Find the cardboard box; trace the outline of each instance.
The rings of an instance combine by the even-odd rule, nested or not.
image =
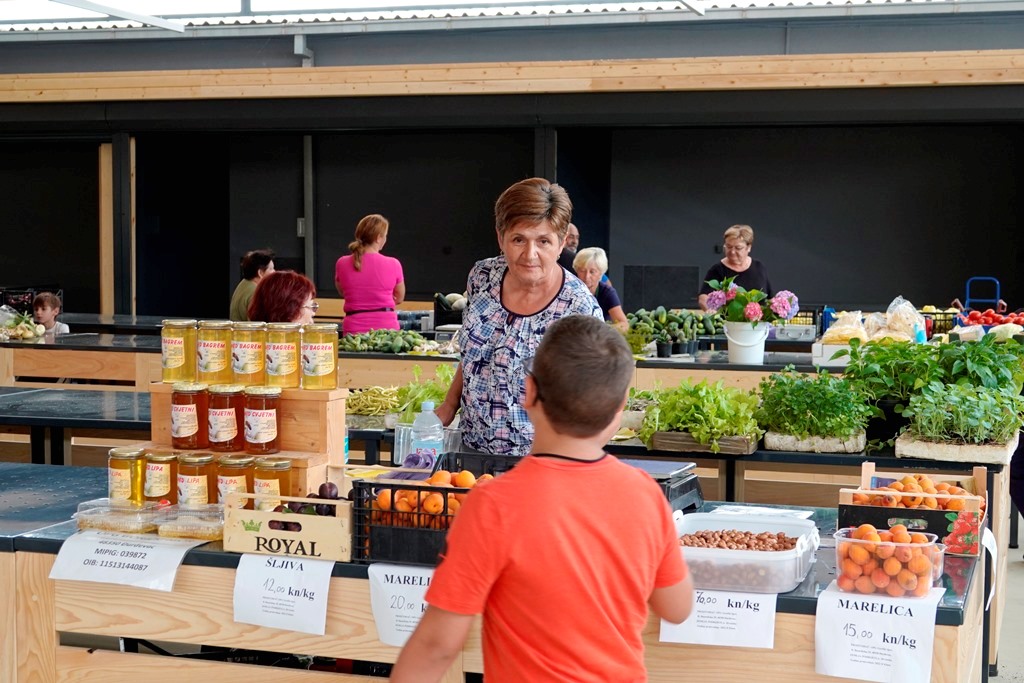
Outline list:
[[[823,344],[820,342],[815,342],[812,346],[812,364],[821,367],[845,367],[848,363],[850,357],[846,356],[833,360],[832,357],[837,351],[850,349],[849,344]]]
[[[840,489],[838,527],[843,528],[868,523],[880,529],[887,529],[895,524],[904,524],[911,530],[936,534],[950,555],[978,556],[980,548],[980,531],[985,527],[986,507],[986,468],[976,466],[969,477],[914,472],[876,473],[874,462],[865,462],[862,467],[862,477],[859,489]],[[967,495],[935,494],[910,494],[935,498],[939,505],[954,499],[962,502],[962,510],[933,509],[925,507],[881,506],[853,503],[855,495],[877,496],[889,493],[876,490],[898,480],[909,474],[927,474],[933,483],[950,482],[968,491]],[[892,493],[896,496],[907,494]]]
[[[299,501],[305,504],[326,504],[335,508],[335,516],[325,516],[296,513],[277,513],[268,511],[252,510],[237,507],[231,502],[258,498],[253,494],[232,493],[225,506],[224,549],[232,552],[277,555],[311,559],[321,559],[347,562],[351,561],[352,531],[352,503],[347,500],[331,500],[281,496],[281,502]],[[301,530],[271,528],[272,521],[284,524],[300,524]]]

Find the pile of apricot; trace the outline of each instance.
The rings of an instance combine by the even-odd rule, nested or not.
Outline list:
[[[903,525],[894,525],[888,530],[879,530],[869,524],[863,524],[858,527],[836,531],[837,573],[837,585],[840,590],[865,594],[882,593],[895,597],[921,597],[926,596],[935,581],[941,577],[943,554],[941,546],[936,545],[935,534],[911,532]]]
[[[371,502],[371,523],[389,526],[414,527],[443,530],[448,529],[454,516],[458,513],[469,489],[494,478],[487,473],[478,478],[471,472],[464,470],[457,473],[439,470],[423,482],[409,482],[409,487],[398,488],[394,485],[383,486]],[[449,492],[443,489],[454,489]]]
[[[905,475],[905,477],[886,486],[877,487],[869,491],[859,491],[853,494],[852,504],[888,507],[921,508],[959,511],[965,508],[965,498],[952,496],[968,496],[973,495],[964,489],[946,482],[933,483],[926,474]],[[982,508],[985,501],[982,497]]]

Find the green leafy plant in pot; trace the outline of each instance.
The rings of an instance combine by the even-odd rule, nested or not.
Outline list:
[[[704,381],[695,385],[685,380],[677,387],[663,390],[657,393],[657,404],[647,406],[639,436],[644,443],[651,447],[655,433],[668,431],[687,432],[699,443],[710,447],[711,452],[720,452],[719,441],[725,437],[736,436],[758,440],[762,434],[754,416],[758,401],[755,395],[734,387],[727,387],[722,380],[712,385]]]

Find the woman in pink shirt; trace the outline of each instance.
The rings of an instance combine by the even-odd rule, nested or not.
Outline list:
[[[343,334],[356,334],[378,329],[399,329],[396,308],[405,298],[405,287],[402,267],[398,260],[379,253],[387,241],[389,222],[380,214],[371,214],[361,219],[356,227],[355,240],[348,245],[352,253],[340,258],[336,265],[335,283],[340,296],[345,299],[343,327]]]

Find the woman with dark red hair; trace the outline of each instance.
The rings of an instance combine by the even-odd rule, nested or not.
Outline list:
[[[272,323],[279,322],[307,324],[312,323],[319,306],[315,300],[316,290],[313,282],[304,276],[293,271],[276,271],[263,277],[256,288],[248,309],[249,320]]]

